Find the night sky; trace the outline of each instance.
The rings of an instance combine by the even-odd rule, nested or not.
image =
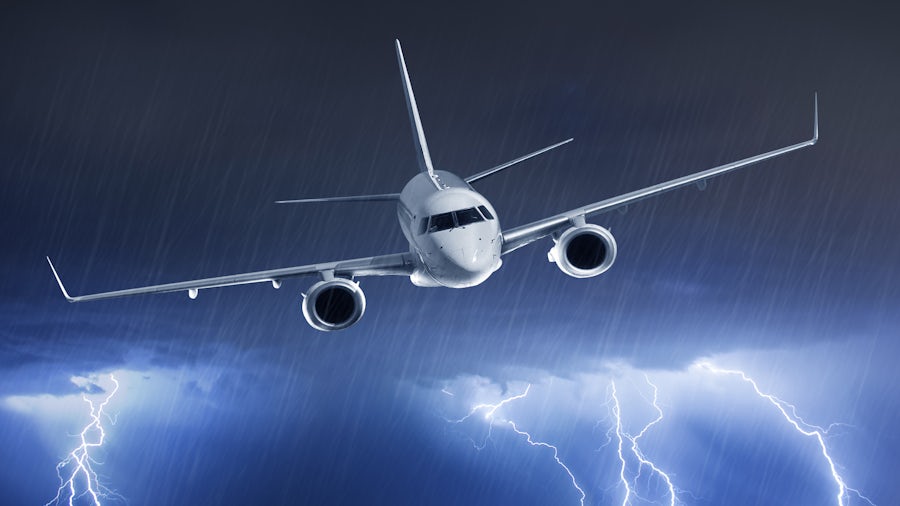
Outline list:
[[[839,486],[815,438],[796,431],[775,405],[738,376],[701,366],[744,371],[810,430],[817,425],[839,478],[877,505],[898,504],[900,317],[900,12],[877,4],[645,3],[368,3],[329,6],[262,2],[29,2],[0,7],[0,449],[0,505],[45,504],[57,493],[56,464],[75,448],[91,411],[81,396],[100,401],[121,384],[107,406],[104,447],[92,451],[101,483],[118,494],[103,505],[292,504],[580,505],[623,504],[670,504],[663,475],[639,463],[638,454],[669,476],[681,505],[837,505]],[[504,257],[504,266],[481,285],[470,289],[418,288],[402,277],[362,278],[368,304],[364,318],[349,330],[323,334],[305,324],[300,297],[316,278],[202,291],[196,301],[179,292],[71,305],[63,299],[43,256],[49,255],[74,295],[407,250],[392,203],[274,205],[278,199],[397,192],[418,171],[393,45],[401,39],[435,167],[466,176],[571,136],[576,142],[475,184],[496,208],[501,225],[511,227],[642,187],[807,139],[812,136],[813,94],[819,92],[819,144],[711,181],[707,190],[684,189],[590,220],[613,230],[620,254],[612,270],[594,279],[572,279],[547,260],[549,238]],[[869,504],[848,490],[843,505]],[[476,406],[516,398],[496,409]]]

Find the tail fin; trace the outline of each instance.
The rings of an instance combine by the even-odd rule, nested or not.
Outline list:
[[[435,179],[434,170],[423,128],[412,87],[399,40],[395,40],[398,60],[400,66],[409,116],[412,125],[414,129],[414,142],[416,147],[419,166],[421,171],[426,172],[430,175],[432,180],[440,190],[441,186]]]

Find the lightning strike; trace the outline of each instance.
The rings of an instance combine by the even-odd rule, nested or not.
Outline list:
[[[640,498],[636,491],[637,481],[642,474],[645,467],[649,468],[653,475],[658,476],[665,484],[666,495],[670,506],[675,506],[677,499],[677,491],[670,477],[653,462],[644,455],[639,446],[638,441],[655,425],[662,421],[664,417],[663,412],[658,403],[658,389],[645,374],[644,378],[653,390],[653,397],[651,404],[657,414],[656,418],[644,425],[637,435],[633,436],[623,430],[621,407],[618,397],[615,381],[610,381],[610,395],[612,402],[611,410],[615,423],[611,430],[615,432],[617,443],[617,454],[620,464],[619,479],[625,489],[622,506],[629,506],[632,496]],[[626,445],[626,441],[638,463],[638,470],[631,479],[627,479],[627,461],[623,449]]]
[[[111,423],[115,423],[104,410],[119,388],[119,384],[114,375],[110,374],[110,378],[115,386],[105,397],[102,402],[97,405],[83,393],[82,398],[90,407],[90,423],[83,428],[79,435],[80,444],[68,454],[66,458],[57,464],[56,469],[60,484],[56,496],[44,505],[47,506],[65,504],[72,506],[80,499],[85,498],[93,506],[101,506],[100,499],[124,500],[121,496],[100,483],[92,465],[98,463],[90,454],[92,449],[101,447],[105,441],[106,433],[101,422],[101,417],[106,417]]]
[[[639,477],[643,466],[647,466],[665,482],[668,495],[670,498],[669,506],[675,506],[676,502],[676,490],[669,476],[653,463],[644,456],[638,445],[638,441],[655,425],[663,420],[664,416],[661,408],[658,403],[658,389],[656,385],[650,381],[649,377],[645,373],[644,377],[646,382],[653,390],[652,406],[657,413],[657,417],[642,428],[642,430],[631,441],[631,448],[633,453],[640,463],[640,467],[635,480]]]
[[[608,418],[597,422],[596,428],[607,423],[606,442],[600,449],[614,443],[618,460],[618,480],[624,490],[621,506],[630,506],[636,502],[650,502],[675,506],[682,503],[678,496],[691,493],[677,488],[668,473],[645,455],[640,446],[640,442],[653,428],[664,420],[664,413],[659,403],[659,389],[645,373],[643,378],[652,390],[652,398],[641,392],[641,396],[647,401],[655,412],[655,416],[635,433],[628,432],[623,422],[622,405],[615,380],[610,381],[607,393]],[[834,423],[824,427],[808,423],[799,415],[795,406],[771,394],[762,391],[754,380],[742,371],[718,368],[707,362],[699,362],[694,367],[715,374],[736,376],[751,386],[756,395],[774,406],[795,431],[816,441],[822,456],[827,464],[837,491],[835,497],[837,506],[848,506],[851,499],[855,497],[871,506],[876,505],[858,490],[848,486],[840,474],[826,444],[826,437],[833,428],[844,424]],[[520,429],[516,422],[503,417],[501,408],[513,402],[527,397],[531,389],[530,383],[522,393],[507,397],[495,403],[482,403],[474,405],[463,418],[447,421],[454,424],[460,424],[479,415],[488,423],[487,435],[479,442],[472,440],[474,447],[479,450],[483,449],[491,439],[495,426],[507,425],[517,434],[524,437],[530,446],[552,449],[555,462],[564,470],[571,480],[573,487],[581,494],[580,505],[584,506],[586,495],[568,466],[560,459],[558,448],[551,444],[535,440],[530,433]],[[643,496],[644,484],[659,496],[653,497]],[[453,396],[452,392],[442,389],[443,394]]]
[[[616,391],[615,381],[611,381],[610,385],[611,391],[611,397],[614,403],[612,409],[615,422],[615,433],[618,441],[617,452],[620,463],[620,480],[625,489],[625,495],[623,499],[623,506],[627,505],[630,499],[632,493],[629,480],[625,477],[626,469],[626,461],[623,455],[623,446],[624,444],[621,417],[621,410],[620,405]]]
[[[836,424],[831,425],[827,428],[809,424],[797,415],[795,406],[780,399],[774,395],[763,392],[754,380],[742,371],[738,370],[721,369],[708,362],[698,362],[697,366],[714,374],[738,376],[745,382],[751,385],[756,394],[770,403],[778,410],[786,421],[798,432],[817,441],[822,455],[828,465],[832,479],[837,489],[836,499],[838,506],[846,506],[851,493],[873,506],[873,502],[856,490],[847,486],[843,478],[838,472],[833,459],[829,453],[825,440],[828,430]]]
[[[456,420],[447,420],[451,423],[458,424],[471,418],[477,413],[484,411],[484,418],[488,423],[488,433],[480,445],[473,441],[475,448],[479,450],[483,449],[492,436],[494,423],[507,424],[517,434],[524,437],[530,446],[547,448],[553,451],[553,457],[556,463],[563,469],[570,479],[573,486],[580,495],[579,505],[584,506],[586,494],[578,484],[574,475],[570,469],[559,457],[559,451],[557,447],[548,443],[535,440],[530,433],[520,429],[514,421],[501,418],[495,416],[499,409],[513,401],[525,398],[530,391],[532,384],[528,384],[523,393],[506,398],[495,404],[483,403],[473,406],[465,416]]]

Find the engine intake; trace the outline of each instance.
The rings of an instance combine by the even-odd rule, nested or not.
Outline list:
[[[561,270],[568,275],[577,278],[586,278],[596,276],[603,273],[611,267],[615,260],[617,253],[617,244],[610,231],[600,226],[592,224],[587,224],[569,228],[556,239],[556,244],[548,253],[548,260],[556,263]]]
[[[312,327],[321,331],[333,331],[345,329],[356,323],[365,313],[366,300],[363,292],[356,282],[346,279],[338,278],[327,281],[321,281],[313,285],[305,296],[302,305],[302,311],[305,318]]]

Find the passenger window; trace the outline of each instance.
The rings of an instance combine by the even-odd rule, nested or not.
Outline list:
[[[452,212],[444,213],[432,216],[430,220],[430,225],[428,229],[429,233],[451,229],[455,226]]]
[[[457,220],[458,226],[463,226],[478,222],[483,221],[482,217],[475,208],[471,208],[463,210],[457,211],[455,212]]]
[[[478,207],[478,208],[483,216],[488,220],[493,220],[494,218],[492,215],[484,205],[482,205]]]
[[[427,217],[426,217],[421,219],[420,224],[418,231],[419,235],[423,234],[427,231],[429,218]]]

